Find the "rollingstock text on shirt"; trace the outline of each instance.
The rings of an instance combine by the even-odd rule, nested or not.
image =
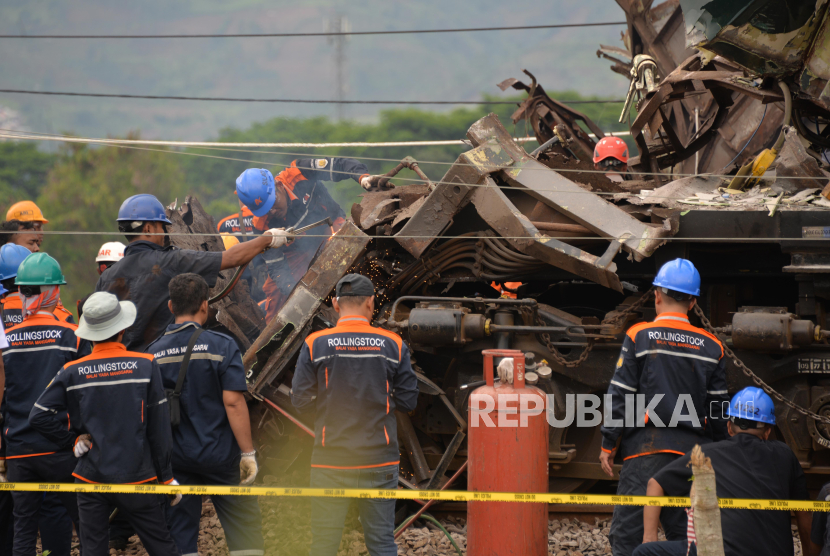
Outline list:
[[[646,403],[646,394],[625,394],[625,407],[624,418],[613,418],[612,413],[612,395],[570,394],[565,395],[565,417],[557,420],[554,409],[554,396],[531,391],[524,393],[500,393],[497,398],[489,394],[472,392],[469,427],[528,427],[528,418],[539,415],[545,410],[548,423],[553,427],[568,427],[576,423],[576,427],[593,427],[602,424],[607,427],[637,427],[652,426],[660,428],[675,428],[681,423],[700,429],[702,424],[690,394],[679,394],[668,424],[659,418],[655,410],[665,394],[656,394]],[[712,401],[706,415],[723,419],[730,402]],[[747,408],[747,415],[753,414],[752,408]],[[556,403],[561,403],[561,395]]]
[[[11,344],[15,344],[19,342],[24,345],[46,341],[60,339],[62,336],[63,330],[58,330],[53,329],[49,330],[21,331],[11,331],[6,334],[7,341]]]

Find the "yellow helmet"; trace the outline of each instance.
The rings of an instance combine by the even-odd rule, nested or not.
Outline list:
[[[29,221],[36,222],[48,223],[38,206],[33,201],[22,201],[13,205],[8,211],[6,216],[6,220],[17,220],[27,222]]]
[[[223,233],[219,235],[221,235],[225,250],[227,250],[236,245],[239,244],[239,239],[235,236],[231,235],[227,233]]]

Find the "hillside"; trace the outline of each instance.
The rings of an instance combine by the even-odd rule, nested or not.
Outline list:
[[[129,40],[120,41],[0,40],[4,54],[0,61],[3,88],[117,93],[326,99],[335,97],[332,48],[324,37],[283,39]],[[71,3],[54,3],[43,0],[9,0],[0,7],[0,34],[308,32],[323,31],[326,18],[337,11],[348,16],[353,30],[441,28],[623,20],[622,12],[613,0],[554,1],[545,3],[517,0],[509,3],[490,0],[455,2],[424,0],[417,2],[368,0],[359,3],[316,0],[301,2],[241,0],[109,2],[102,0],[77,0]],[[622,26],[482,33],[353,37],[348,42],[349,99],[478,100],[483,93],[501,95],[495,84],[507,77],[520,76],[522,67],[534,72],[548,90],[573,90],[585,94],[621,97],[627,84],[594,55],[599,43],[618,44]],[[3,93],[0,103],[19,112],[27,128],[52,134],[67,131],[90,136],[122,135],[139,129],[144,137],[190,139],[216,137],[220,128],[241,128],[275,117],[302,117],[335,114],[333,105],[255,104],[23,96]],[[360,121],[374,121],[381,106],[349,106],[345,115]],[[429,106],[425,109],[451,110],[447,107]]]

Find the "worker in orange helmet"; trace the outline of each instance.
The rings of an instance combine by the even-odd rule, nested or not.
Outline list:
[[[26,200],[18,202],[11,206],[7,212],[6,221],[18,220],[21,223],[20,230],[25,230],[32,229],[36,232],[43,232],[43,224],[48,223],[39,207],[34,202]],[[43,233],[38,233],[37,236],[38,245],[41,245],[43,240]]]
[[[593,160],[595,169],[606,171],[606,177],[613,182],[622,182],[629,179],[627,166],[629,157],[629,152],[627,144],[621,139],[613,136],[608,136],[602,138],[596,145],[594,151]]]

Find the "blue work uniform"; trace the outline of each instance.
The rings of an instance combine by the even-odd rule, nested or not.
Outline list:
[[[185,273],[195,273],[203,277],[211,289],[215,285],[221,270],[222,253],[180,249],[173,247],[162,247],[150,241],[139,240],[130,243],[125,250],[125,255],[123,259],[103,272],[96,286],[96,291],[104,291],[115,294],[121,301],[129,300],[136,305],[137,316],[133,325],[127,329],[123,339],[124,344],[129,350],[144,351],[149,344],[164,333],[168,325],[173,323],[174,319],[168,307],[169,295],[169,283],[172,278]]]
[[[51,312],[40,311],[7,331],[6,338],[10,346],[2,352],[5,370],[4,423],[5,457],[7,461],[8,480],[16,482],[73,482],[72,474],[76,461],[70,448],[58,446],[29,426],[28,417],[35,403],[47,385],[65,364],[90,353],[89,343],[75,336],[76,325],[64,322]],[[16,491],[11,494],[14,502],[14,555],[29,556],[36,551],[39,519],[44,498],[43,493]],[[66,508],[66,512],[60,511],[59,515],[65,520],[67,513],[74,523],[78,523],[77,503],[74,493],[62,493],[49,496],[57,497]],[[71,525],[67,537],[59,542],[57,554],[68,554],[70,549]],[[66,427],[68,421],[68,414],[58,416]]]
[[[645,495],[648,481],[660,469],[690,451],[695,445],[726,439],[726,421],[720,409],[729,404],[723,347],[718,339],[707,331],[691,325],[686,314],[666,312],[658,315],[654,322],[636,324],[627,331],[615,372],[608,389],[612,402],[611,415],[619,423],[625,422],[627,404],[634,404],[636,395],[644,395],[644,408],[651,404],[652,410],[645,413],[644,426],[613,425],[607,422],[601,427],[603,452],[612,452],[619,440],[623,465],[617,490],[617,495]],[[641,543],[643,534],[643,508],[638,506],[615,506],[609,537],[615,555],[627,556]],[[685,537],[686,520],[682,510],[667,507],[660,515],[668,540],[679,540]],[[656,404],[650,403],[662,396]]]
[[[33,428],[60,448],[71,448],[80,434],[90,434],[92,443],[89,451],[78,459],[73,475],[78,482],[139,484],[160,482],[167,484],[173,481],[172,464],[172,441],[169,412],[158,365],[151,355],[127,351],[123,344],[114,341],[95,344],[92,354],[64,365],[36,402],[29,416],[29,422]],[[112,506],[117,507],[135,529],[149,553],[175,555],[178,551],[167,529],[157,495],[100,493],[83,493],[78,495],[81,541],[85,554],[105,554],[109,552],[108,519]],[[68,422],[62,417],[68,413]]]
[[[292,403],[302,411],[316,409],[315,440],[312,456],[311,488],[349,488],[396,489],[400,456],[395,411],[409,412],[416,408],[418,393],[417,379],[411,367],[409,349],[396,333],[371,326],[366,317],[344,316],[339,319],[336,327],[316,332],[307,337],[302,347],[292,383]],[[312,500],[312,556],[335,554],[340,542],[350,499],[316,499]],[[373,555],[396,555],[398,551],[393,537],[395,500],[359,499],[358,504],[368,550]]]
[[[240,449],[230,425],[223,400],[223,391],[246,392],[247,386],[241,354],[234,340],[224,334],[203,330],[193,348],[180,397],[180,424],[173,429],[173,467],[176,478],[182,485],[238,485],[240,478]],[[264,553],[260,509],[256,498],[247,496],[210,496],[224,530],[230,555],[258,556]],[[182,362],[192,335],[200,326],[194,322],[170,325],[164,335],[150,345],[148,349],[159,365],[165,390],[172,390],[176,387]],[[166,513],[171,533],[183,555],[196,554],[202,503],[201,496],[184,496],[182,501]]]

